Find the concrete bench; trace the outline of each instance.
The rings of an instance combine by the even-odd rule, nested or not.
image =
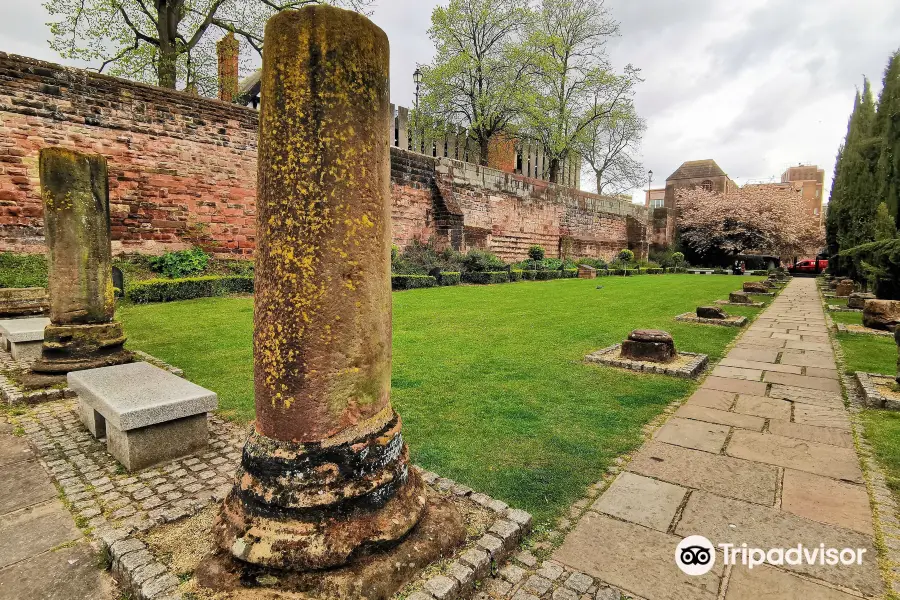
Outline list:
[[[208,442],[207,412],[218,408],[217,394],[145,362],[136,362],[127,364],[68,373],[68,384],[79,395],[81,420],[96,438],[106,437],[108,451],[129,471],[135,471],[190,454],[205,448]]]
[[[10,352],[16,361],[35,360],[41,356],[45,327],[50,324],[50,318],[39,317],[35,318],[0,320],[0,349]]]

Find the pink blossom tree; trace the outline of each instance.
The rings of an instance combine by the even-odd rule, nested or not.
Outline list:
[[[763,185],[749,185],[723,193],[697,188],[680,190],[677,195],[678,221],[682,241],[699,254],[704,255],[714,251],[735,255],[749,252],[777,256],[784,261],[806,255],[814,255],[824,243],[824,229],[818,216],[812,215],[803,201],[800,190],[788,185],[767,184]]]

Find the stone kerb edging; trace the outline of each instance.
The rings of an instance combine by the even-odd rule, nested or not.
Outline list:
[[[744,316],[731,315],[723,319],[715,319],[699,317],[694,313],[689,312],[675,317],[675,321],[691,323],[731,327],[742,327],[747,324],[748,319]]]
[[[842,386],[848,400],[848,408],[856,449],[861,465],[872,509],[873,523],[875,534],[875,545],[879,553],[882,575],[890,590],[895,594],[900,594],[900,522],[895,515],[900,514],[900,508],[888,486],[886,477],[875,457],[874,450],[864,436],[864,426],[860,417],[865,401],[857,388],[855,378],[846,373],[843,349],[835,336],[829,335],[830,340],[839,368]]]
[[[485,579],[517,550],[519,542],[529,533],[532,521],[531,513],[510,507],[505,503],[473,490],[454,481],[417,467],[426,483],[439,493],[468,498],[477,504],[493,512],[497,516],[486,532],[472,547],[459,552],[443,569],[441,574],[424,576],[411,584],[413,589],[419,588],[409,596],[408,600],[444,600],[468,598],[476,592],[476,582]],[[95,534],[103,551],[107,553],[113,574],[121,584],[130,590],[136,600],[178,600],[184,597],[175,590],[182,582],[152,552],[150,548],[134,534],[145,530],[127,527],[107,528]],[[213,502],[221,502],[223,496],[211,498]],[[203,509],[206,505],[195,508],[194,514]]]
[[[850,325],[843,323],[834,323],[836,330],[843,333],[849,333],[861,335],[866,335],[886,337],[893,337],[894,333],[887,331],[879,330],[858,325]]]
[[[634,361],[620,357],[621,344],[616,344],[588,354],[585,358],[586,362],[625,369],[637,372],[665,375],[683,378],[696,378],[701,374],[708,364],[708,355],[686,352],[677,352],[679,358],[685,357],[689,359],[686,364],[674,368],[671,364]]]
[[[860,372],[856,372],[855,376],[862,392],[862,399],[866,407],[896,411],[900,410],[900,400],[884,396],[877,388],[878,385],[890,384],[896,382],[894,377],[878,374]]]

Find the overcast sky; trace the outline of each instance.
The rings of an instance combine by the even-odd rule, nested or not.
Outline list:
[[[647,169],[654,171],[654,187],[662,187],[665,179],[684,161],[712,158],[736,181],[765,180],[779,176],[786,167],[799,163],[816,164],[825,169],[829,185],[836,151],[844,136],[855,89],[861,87],[863,75],[870,77],[877,92],[889,54],[900,46],[900,3],[896,0],[607,0],[607,5],[621,25],[621,36],[610,41],[608,49],[617,69],[629,63],[641,68],[645,82],[637,89],[637,108],[649,124],[641,152]],[[416,63],[428,63],[434,50],[427,35],[432,9],[448,0],[377,0],[373,18],[388,34],[392,44],[392,93],[395,103],[411,106],[414,93],[412,76]],[[0,50],[57,62],[62,60],[45,44],[49,36],[45,23],[48,19],[38,0],[0,0]],[[584,187],[590,189],[591,181],[585,177]]]

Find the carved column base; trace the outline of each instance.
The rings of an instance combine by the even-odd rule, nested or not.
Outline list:
[[[346,564],[361,552],[398,543],[419,523],[426,504],[424,485],[419,475],[409,469],[408,452],[402,438],[400,418],[389,409],[387,422],[375,430],[351,440],[334,440],[311,444],[298,444],[273,440],[255,432],[246,443],[235,486],[223,505],[213,531],[219,547],[241,561],[273,569],[303,571],[326,569]]]
[[[45,329],[42,356],[32,367],[32,371],[39,373],[62,373],[121,364],[133,361],[132,354],[123,348],[126,339],[121,323],[111,322],[102,324],[74,325],[48,325]]]

